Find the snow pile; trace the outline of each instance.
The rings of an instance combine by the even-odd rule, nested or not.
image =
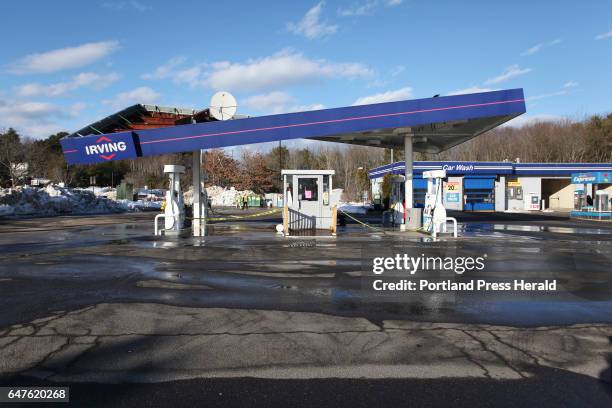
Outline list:
[[[211,186],[206,188],[207,195],[210,201],[212,206],[235,206],[236,204],[237,197],[244,196],[253,196],[257,194],[250,190],[236,190],[234,187],[226,188],[218,186]],[[191,187],[188,191],[184,193],[184,204],[191,205],[193,201],[193,190]]]
[[[237,201],[238,197],[249,196],[253,196],[256,194],[250,190],[237,190],[233,187],[227,189],[222,187],[216,186],[211,186],[206,189],[208,197],[210,198],[213,206],[235,206]]]
[[[94,195],[92,191],[66,188],[55,185],[49,185],[43,188],[21,187],[10,189],[0,189],[0,216],[51,216],[65,214],[87,214],[121,212],[125,210],[124,206],[114,201]]]
[[[355,214],[360,214],[365,215],[369,209],[373,208],[371,204],[367,203],[365,204],[362,202],[342,202],[338,204],[338,209],[343,211],[343,212]]]

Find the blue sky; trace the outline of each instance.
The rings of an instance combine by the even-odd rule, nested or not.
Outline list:
[[[240,113],[254,115],[444,95],[459,92],[524,87],[529,113],[515,123],[564,117],[576,119],[612,111],[612,3],[608,1],[418,1],[406,0],[281,1],[243,1],[211,2],[122,0],[35,2],[11,2],[0,27],[0,128],[15,127],[24,135],[40,138],[60,130],[72,131],[136,102],[204,109],[215,90],[230,90],[238,99]]]

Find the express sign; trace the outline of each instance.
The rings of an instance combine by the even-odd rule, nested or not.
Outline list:
[[[572,174],[572,184],[603,184],[612,183],[612,173],[606,172],[591,172],[589,173],[582,173]]]
[[[62,147],[68,164],[81,163],[95,163],[121,159],[129,159],[137,157],[135,142],[131,133],[125,132],[98,136],[91,136],[67,138],[61,140]]]

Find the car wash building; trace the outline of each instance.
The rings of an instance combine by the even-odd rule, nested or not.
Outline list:
[[[612,163],[523,163],[501,162],[449,162],[415,161],[413,165],[413,200],[416,207],[423,207],[427,183],[422,177],[423,171],[444,169],[448,174],[443,186],[445,207],[449,209],[461,211],[485,211],[540,210],[546,209],[561,210],[570,210],[575,208],[575,202],[580,185],[572,182],[572,176],[578,173],[586,173],[595,172],[605,174],[612,173]],[[404,175],[405,170],[404,162],[398,162],[374,168],[369,171],[374,202],[381,199],[383,178],[386,174]],[[599,183],[597,189],[607,191],[612,197],[612,183]]]

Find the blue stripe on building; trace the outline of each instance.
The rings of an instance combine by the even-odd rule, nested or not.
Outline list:
[[[612,163],[520,163],[498,162],[454,162],[424,161],[415,161],[413,167],[413,173],[418,176],[424,171],[430,170],[445,169],[448,175],[525,175],[557,176],[562,177],[570,177],[572,173],[585,172],[591,172],[612,171]],[[368,173],[370,179],[380,178],[392,171],[393,174],[404,174],[405,165],[403,161],[392,163],[371,169]]]

